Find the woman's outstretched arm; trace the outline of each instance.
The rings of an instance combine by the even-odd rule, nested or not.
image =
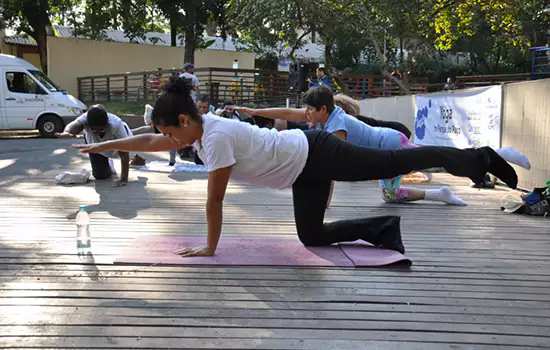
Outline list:
[[[168,136],[149,134],[145,134],[136,136],[92,144],[76,144],[72,146],[80,150],[81,153],[98,153],[110,151],[137,152],[150,152],[167,151],[180,147],[173,141]]]
[[[305,108],[271,108],[255,109],[244,107],[236,107],[235,109],[241,112],[249,114],[252,116],[260,116],[272,119],[281,119],[296,122],[300,122],[307,121],[305,112]]]

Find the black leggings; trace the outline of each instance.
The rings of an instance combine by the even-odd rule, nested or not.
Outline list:
[[[393,129],[398,131],[404,134],[407,138],[411,138],[411,131],[403,124],[399,122],[393,121],[385,121],[372,118],[359,115],[355,116],[355,117],[364,123],[376,127],[381,127]]]
[[[112,174],[111,168],[109,163],[109,159],[101,154],[95,153],[89,153],[89,157],[91,164],[93,177],[98,180],[110,178]]]
[[[469,177],[475,182],[480,180],[489,169],[491,149],[485,148],[460,150],[455,148],[430,146],[394,151],[382,151],[356,146],[324,131],[310,130],[304,132],[308,140],[309,150],[307,162],[302,172],[293,185],[293,197],[295,221],[299,238],[303,244],[316,246],[361,239],[371,242],[376,241],[378,236],[390,230],[399,230],[399,218],[390,216],[351,220],[343,220],[324,224],[324,217],[331,181],[359,181],[390,178],[413,171],[436,167],[443,167],[452,175]]]

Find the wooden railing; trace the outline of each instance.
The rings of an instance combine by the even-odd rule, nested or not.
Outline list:
[[[515,74],[504,74],[482,75],[461,76],[457,76],[455,84],[456,88],[478,87],[506,83],[523,81],[541,78],[550,77],[550,73],[541,73],[537,74],[529,73],[517,73]]]
[[[424,78],[414,78],[402,80],[403,85],[407,87],[408,91],[403,89],[395,82],[387,78],[381,76],[371,75],[348,75],[336,79],[338,84],[340,84],[343,92],[357,99],[371,98],[378,97],[404,95],[409,94],[424,93],[428,92],[428,80]]]
[[[259,104],[280,103],[289,97],[288,86],[288,74],[279,72],[263,71],[252,69],[198,68],[194,72],[200,82],[200,93],[208,95],[212,104],[219,104],[226,100],[231,100],[238,104],[254,103]],[[132,72],[125,73],[82,77],[78,77],[78,94],[80,99],[89,103],[107,101],[145,101],[154,100],[160,92],[163,84],[172,76],[180,75],[181,71],[171,70],[158,70],[156,71]]]
[[[284,104],[286,99],[290,99],[292,105],[300,105],[301,92],[296,92],[289,88],[288,73],[253,69],[197,68],[195,74],[200,82],[200,93],[208,95],[212,104],[219,104],[226,100],[231,100],[238,104],[252,103],[262,105]],[[150,101],[155,99],[160,92],[162,86],[171,76],[181,74],[178,70],[158,70],[156,71],[133,72],[114,74],[82,77],[78,78],[78,94],[80,99],[89,103],[108,101]],[[409,93],[390,80],[376,75],[349,75],[335,78],[335,82],[343,92],[359,99],[374,97],[402,95]],[[427,79],[412,79],[403,81],[411,93],[423,93],[428,92]]]
[[[288,73],[253,69],[197,68],[194,73],[200,81],[200,93],[208,95],[212,104],[220,104],[227,100],[231,100],[237,104],[253,103],[257,105],[281,105],[285,103],[286,99],[290,99],[292,105],[300,105],[301,92],[295,92],[289,90]],[[152,101],[159,95],[162,84],[172,76],[181,73],[175,70],[161,70],[82,77],[78,78],[78,94],[80,99],[88,103],[107,101]],[[441,83],[428,83],[427,78],[408,78],[403,80],[403,84],[407,87],[408,91],[403,89],[395,82],[382,76],[370,75],[348,75],[336,77],[334,81],[341,91],[357,99],[412,94],[418,94],[443,90],[446,84]],[[531,73],[483,75],[469,76],[458,76],[455,81],[454,88],[464,88],[527,80],[533,78]]]

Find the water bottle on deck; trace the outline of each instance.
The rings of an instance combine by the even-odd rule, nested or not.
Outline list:
[[[90,220],[88,212],[86,210],[86,206],[81,205],[77,214],[76,219],[77,231],[76,235],[77,245],[77,250],[79,255],[85,255],[91,252],[91,243],[90,230],[89,228],[90,224]]]

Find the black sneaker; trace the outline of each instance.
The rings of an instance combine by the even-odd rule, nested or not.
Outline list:
[[[146,160],[138,155],[137,153],[130,161],[130,165],[133,166],[143,166],[146,164]]]
[[[487,173],[484,177],[483,181],[475,183],[471,186],[474,188],[478,188],[493,189],[495,188],[495,184],[494,182],[488,174]]]

